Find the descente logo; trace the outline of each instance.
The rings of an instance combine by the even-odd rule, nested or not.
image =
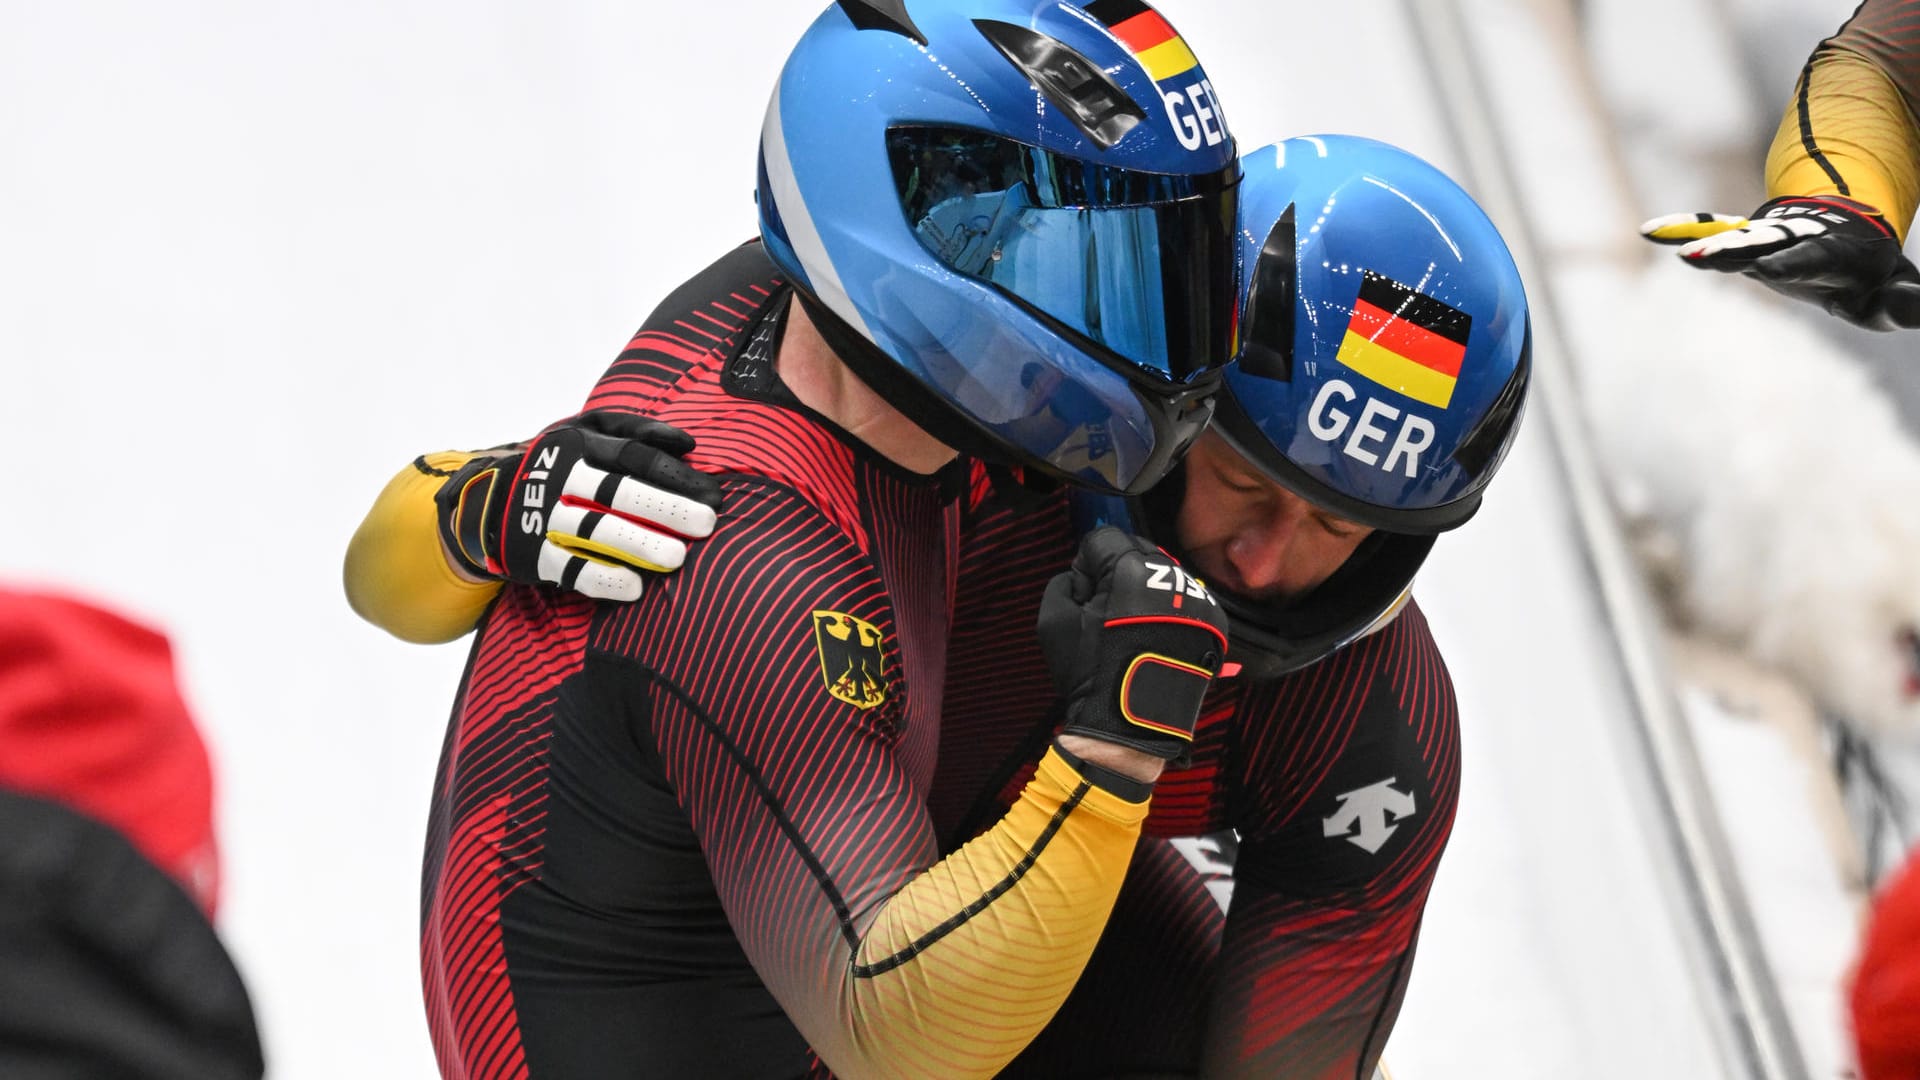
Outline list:
[[[1371,854],[1377,854],[1403,822],[1417,813],[1416,796],[1393,787],[1397,778],[1390,778],[1338,795],[1339,804],[1334,813],[1323,819],[1323,835],[1328,838],[1342,838]]]
[[[546,482],[557,462],[560,450],[558,446],[549,445],[541,452],[523,478],[521,504],[523,508],[520,523],[523,533],[530,535],[539,535],[543,528]]]

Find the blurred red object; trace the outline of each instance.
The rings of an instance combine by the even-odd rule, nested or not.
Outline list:
[[[211,770],[206,748],[177,686],[170,643],[163,634],[88,603],[62,596],[0,588],[0,786],[57,802],[117,829],[147,858],[176,878],[210,918],[217,904],[219,871],[212,816]]]
[[[1878,893],[1869,918],[1851,989],[1851,1009],[1862,1080],[1913,1080],[1920,1077],[1920,852],[1916,852]]]

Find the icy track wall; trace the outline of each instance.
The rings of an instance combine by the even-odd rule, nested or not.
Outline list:
[[[569,411],[656,298],[720,249],[751,234],[754,139],[775,68],[814,6],[762,0],[712,7],[561,2],[534,9],[421,0],[391,6],[188,0],[165,8],[113,0],[35,8],[0,35],[0,97],[27,104],[4,119],[9,165],[0,174],[0,450],[14,463],[11,528],[0,532],[0,574],[75,588],[163,625],[175,638],[184,681],[215,751],[228,888],[222,926],[253,989],[275,1078],[433,1075],[419,998],[416,951],[419,858],[429,786],[464,647],[418,648],[387,639],[350,615],[338,584],[343,545],[380,483],[423,449],[497,444]],[[1468,744],[1461,817],[1427,917],[1418,969],[1389,1056],[1402,1080],[1725,1076],[1658,858],[1663,839],[1619,722],[1630,706],[1550,446],[1546,412],[1536,407],[1479,520],[1441,543],[1419,590],[1459,685]],[[1164,8],[1206,63],[1243,146],[1316,131],[1348,131],[1397,142],[1457,172],[1463,167],[1401,6],[1373,4],[1264,5],[1167,0]]]

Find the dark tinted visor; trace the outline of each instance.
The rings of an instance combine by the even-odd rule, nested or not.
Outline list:
[[[987,133],[954,128],[900,127],[888,131],[888,146],[901,205],[919,241],[945,266],[1007,294],[1132,365],[1178,382],[1231,356],[1237,292],[1232,231],[1237,207],[1237,167],[1201,176],[1147,173],[1073,159]]]

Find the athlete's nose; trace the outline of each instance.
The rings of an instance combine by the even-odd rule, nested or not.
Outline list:
[[[1306,515],[1305,506],[1283,499],[1268,513],[1245,523],[1228,541],[1226,553],[1241,586],[1250,593],[1259,594],[1280,586],[1286,579],[1287,557]]]

